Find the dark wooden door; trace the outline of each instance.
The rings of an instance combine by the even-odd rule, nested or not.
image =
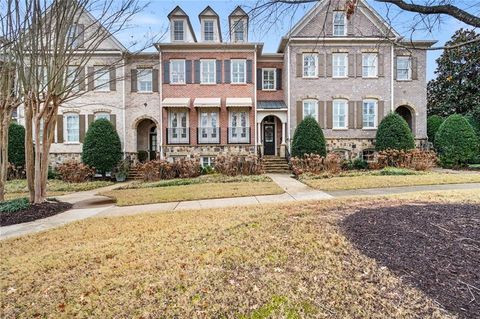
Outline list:
[[[150,136],[149,147],[150,145],[149,154],[149,159],[151,160],[155,160],[157,155],[156,153],[157,147],[157,137],[156,130],[152,132],[151,131],[149,138]]]
[[[275,155],[275,125],[273,124],[264,124],[264,155]]]

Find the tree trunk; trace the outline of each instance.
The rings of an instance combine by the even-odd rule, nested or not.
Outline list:
[[[27,101],[25,104],[25,157],[26,163],[25,168],[29,193],[29,200],[33,203],[35,199],[35,194],[34,181],[35,177],[34,172],[34,160],[35,162],[33,139],[32,140],[33,132],[32,126],[33,118],[33,101]]]
[[[12,109],[5,104],[0,111],[0,202],[5,200],[5,187],[7,178],[8,170],[8,136],[11,114]]]

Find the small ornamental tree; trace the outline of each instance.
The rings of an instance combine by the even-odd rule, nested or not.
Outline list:
[[[110,172],[114,167],[122,158],[121,145],[120,139],[118,134],[109,120],[105,119],[98,119],[91,124],[86,134],[83,146],[82,155],[82,161],[86,164],[96,169],[100,173],[105,176],[106,172]]]
[[[302,157],[306,154],[317,154],[322,156],[326,156],[326,145],[324,136],[323,132],[318,123],[313,117],[307,117],[298,125],[296,129],[293,137],[292,146],[292,157]]]
[[[407,150],[415,148],[415,144],[413,135],[407,123],[399,114],[395,113],[390,113],[382,120],[378,128],[376,135],[376,151],[382,151],[388,149],[403,150]]]
[[[450,168],[453,167],[460,167],[465,165],[475,156],[478,151],[478,139],[473,128],[463,116],[459,114],[455,114],[448,117],[440,127],[435,138],[437,150],[439,154],[440,164],[444,167]]]
[[[438,115],[432,115],[427,118],[427,131],[428,141],[432,143],[435,143],[435,136],[439,128],[444,121],[444,120],[445,119]]]
[[[23,126],[16,123],[11,123],[9,127],[8,146],[8,162],[18,167],[25,167],[25,129]]]

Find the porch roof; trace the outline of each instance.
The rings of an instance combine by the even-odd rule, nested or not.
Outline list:
[[[271,101],[258,101],[257,104],[257,108],[260,109],[266,109],[270,110],[275,109],[286,109],[287,107],[283,100],[273,100]]]
[[[252,99],[250,98],[226,98],[226,107],[252,107],[253,105]]]
[[[162,102],[163,107],[173,107],[188,108],[190,105],[190,98],[165,98]]]
[[[194,103],[194,107],[211,107],[220,108],[221,106],[221,98],[195,98]]]

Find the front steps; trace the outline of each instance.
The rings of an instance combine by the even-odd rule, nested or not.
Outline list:
[[[263,159],[264,164],[266,173],[276,173],[289,174],[291,173],[289,165],[286,159],[281,157],[271,156],[264,156]]]
[[[130,180],[139,180],[141,179],[141,175],[137,167],[131,167],[128,174],[127,179]]]

